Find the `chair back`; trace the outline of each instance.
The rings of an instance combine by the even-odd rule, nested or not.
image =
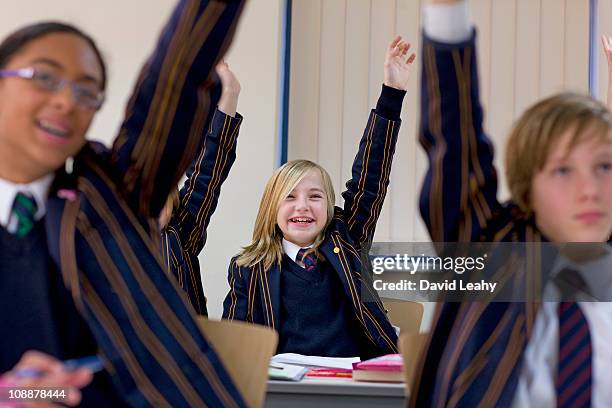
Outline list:
[[[263,407],[267,386],[269,362],[276,349],[278,339],[278,335],[273,329],[263,326],[237,321],[229,321],[225,320],[217,321],[199,317],[198,322],[206,338],[214,349],[249,407],[256,408]]]
[[[424,347],[428,337],[428,333],[409,333],[405,334],[401,334],[398,340],[399,348],[403,358],[405,375],[405,380],[407,395],[412,391],[418,365],[424,351]]]
[[[388,316],[391,323],[396,326],[400,327],[400,334],[407,333],[419,333],[424,308],[422,304],[418,302],[392,299],[382,299],[385,308],[388,312]]]

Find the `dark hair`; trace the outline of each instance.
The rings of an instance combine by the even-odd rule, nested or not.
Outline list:
[[[18,52],[26,45],[32,41],[48,34],[57,33],[68,33],[77,35],[86,41],[92,48],[101,66],[102,76],[101,88],[104,90],[106,86],[106,66],[103,58],[94,40],[89,36],[79,29],[69,24],[53,21],[46,21],[24,26],[11,34],[0,43],[0,69],[5,67],[13,56]]]

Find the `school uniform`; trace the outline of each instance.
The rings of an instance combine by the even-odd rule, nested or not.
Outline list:
[[[116,393],[130,406],[192,407],[197,406],[244,406],[243,400],[217,356],[200,331],[193,312],[180,288],[168,275],[163,261],[157,219],[171,189],[176,185],[194,156],[211,108],[217,101],[210,99],[210,84],[207,80],[219,57],[229,44],[243,3],[239,1],[202,1],[179,1],[162,33],[155,51],[141,72],[118,136],[110,150],[98,143],[88,142],[74,158],[72,174],[58,172],[50,188],[43,223],[47,255],[39,252],[35,261],[49,265],[47,273],[58,275],[70,296],[71,303],[86,324],[94,343],[87,353],[95,351],[105,360],[105,371],[111,378]],[[0,276],[16,273],[1,264]],[[49,332],[60,334],[62,329],[50,327]],[[5,332],[3,336],[16,336],[18,333]],[[47,350],[52,351],[55,346],[49,343]],[[16,237],[5,241],[16,242]]]
[[[511,289],[517,299],[535,299],[547,288],[546,277],[556,273],[550,260],[555,258],[554,250],[545,245],[546,239],[537,228],[533,217],[524,215],[512,202],[502,204],[497,199],[497,180],[493,162],[493,146],[482,129],[483,113],[480,103],[475,42],[475,33],[470,29],[462,41],[453,41],[452,28],[444,27],[441,32],[451,33],[446,42],[435,41],[428,33],[434,31],[426,22],[423,39],[420,142],[427,152],[429,165],[421,193],[420,210],[433,242],[502,242],[515,243],[513,253],[530,266],[531,275],[513,274],[503,285]],[[536,301],[498,302],[493,298],[488,301],[443,303],[438,306],[432,330],[417,370],[415,386],[411,396],[410,406],[426,407],[455,406],[461,407],[484,406],[556,406],[556,401],[569,387],[555,388],[555,376],[563,360],[557,348],[561,348],[557,312],[558,304]],[[602,349],[603,339],[610,338],[610,315],[591,328],[594,341],[593,357],[610,368],[609,353]],[[599,387],[592,387],[592,401],[609,401],[610,393],[606,390],[600,368],[596,365],[593,375],[599,375]],[[589,321],[607,307],[601,304],[584,311]],[[547,349],[546,364],[542,364],[542,345]],[[508,263],[501,262],[498,269],[492,268],[491,273],[500,272]],[[430,6],[429,12],[439,13],[443,7]],[[537,397],[536,388],[546,394],[545,398]],[[467,5],[455,6],[463,9],[466,14]]]
[[[224,302],[223,319],[241,320],[270,327],[280,332],[279,351],[314,353],[325,355],[343,355],[343,352],[319,341],[319,337],[330,338],[329,333],[336,333],[336,339],[351,350],[357,351],[364,357],[397,352],[397,336],[387,317],[382,304],[371,283],[371,277],[362,269],[361,252],[368,250],[387,190],[392,160],[400,124],[399,113],[405,92],[384,87],[376,109],[371,112],[352,169],[352,179],[347,182],[347,189],[343,194],[344,208],[336,207],[330,224],[325,231],[325,239],[318,249],[323,258],[317,265],[318,270],[308,274],[296,268],[295,259],[285,254],[283,261],[267,270],[259,263],[251,267],[237,266],[235,256],[230,263],[228,275],[230,290]],[[331,292],[338,297],[325,304],[335,310],[325,310],[319,306]],[[303,322],[309,331],[302,331],[298,322]],[[291,302],[297,295],[302,305],[296,301]]]
[[[0,327],[4,328],[0,341],[0,374],[11,370],[27,350],[38,350],[62,360],[97,354],[97,345],[86,323],[76,309],[73,301],[61,278],[61,274],[49,259],[44,222],[46,195],[54,175],[49,175],[28,184],[20,185],[0,179],[0,311]],[[82,390],[82,406],[95,407],[124,406],[121,396],[113,386],[107,371],[95,374],[93,381]],[[33,224],[28,234],[22,237],[16,236],[18,223],[17,217],[12,216],[13,202],[20,191],[34,200],[36,209],[32,218]]]
[[[227,177],[236,157],[236,144],[240,126],[242,122],[242,116],[237,113],[234,118],[216,109],[198,155],[187,172],[187,179],[179,192],[179,203],[162,232],[162,247],[167,270],[173,275],[187,295],[197,314],[207,316],[206,298],[204,294],[198,257],[207,239],[206,228],[217,205],[222,185]]]

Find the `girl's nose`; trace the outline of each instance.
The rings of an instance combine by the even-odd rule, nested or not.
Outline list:
[[[55,91],[51,96],[51,102],[53,107],[64,112],[70,112],[75,108],[76,104],[75,96],[70,86],[64,86],[64,87]]]
[[[299,209],[306,209],[308,206],[307,200],[305,197],[301,197],[297,199],[296,204],[296,208]]]

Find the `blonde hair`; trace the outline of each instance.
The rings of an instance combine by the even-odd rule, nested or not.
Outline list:
[[[506,147],[505,164],[506,176],[511,194],[513,200],[525,214],[531,214],[532,210],[531,199],[531,187],[534,176],[545,166],[551,150],[560,140],[567,131],[572,131],[571,139],[568,145],[568,152],[579,143],[590,138],[596,138],[603,141],[609,139],[612,128],[612,116],[605,105],[588,96],[574,93],[561,93],[545,99],[537,103],[523,113],[515,123],[509,137]]]
[[[243,248],[236,261],[239,266],[253,266],[261,261],[265,270],[269,269],[274,263],[280,264],[283,255],[282,242],[283,235],[276,222],[279,207],[281,203],[311,170],[316,170],[320,172],[327,199],[327,221],[325,226],[316,238],[312,248],[316,252],[318,247],[323,241],[326,229],[332,220],[334,212],[335,195],[330,176],[322,167],[315,163],[307,160],[294,160],[286,163],[275,171],[267,183],[260,204],[256,220],[251,244]]]

